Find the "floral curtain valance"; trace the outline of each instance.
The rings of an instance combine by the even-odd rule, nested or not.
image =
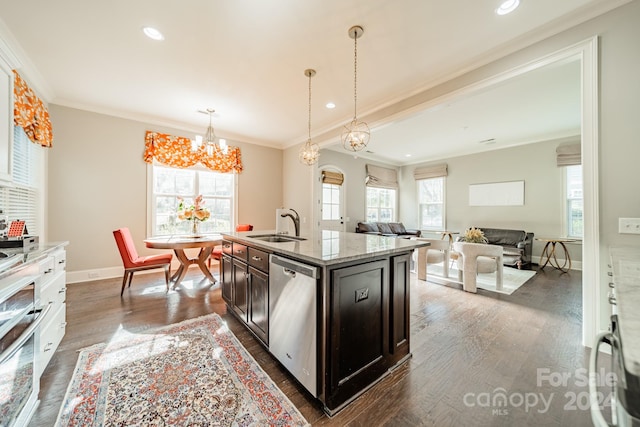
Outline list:
[[[147,131],[145,137],[145,144],[144,161],[148,163],[152,163],[154,159],[159,162],[168,166],[180,168],[187,168],[193,166],[199,162],[206,167],[216,172],[225,173],[233,172],[236,173],[241,173],[243,169],[240,148],[229,146],[226,153],[219,149],[214,150],[210,153],[203,147],[194,147],[192,140],[188,138],[175,136],[149,131]]]
[[[13,70],[14,76],[14,124],[23,128],[28,138],[34,143],[47,147],[51,147],[53,140],[52,126],[47,108],[42,101],[20,76],[16,70]]]

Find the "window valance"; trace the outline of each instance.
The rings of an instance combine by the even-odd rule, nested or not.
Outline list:
[[[344,177],[342,173],[323,170],[321,173],[322,183],[337,185],[342,185],[344,181]]]
[[[448,175],[448,166],[445,162],[445,164],[440,164],[418,168],[414,169],[414,176],[415,180],[432,179],[432,178],[445,177]]]
[[[581,165],[581,143],[573,143],[575,144],[562,145],[557,147],[556,151],[557,159],[557,167],[566,166]]]
[[[14,124],[23,128],[27,136],[32,142],[45,147],[51,147],[53,140],[53,132],[48,110],[42,101],[20,76],[16,70],[13,70],[14,76]]]
[[[366,164],[366,173],[365,184],[369,187],[398,189],[397,174],[397,170]]]
[[[188,138],[175,136],[149,131],[147,131],[145,137],[145,144],[144,161],[148,163],[152,163],[154,159],[159,162],[168,166],[180,168],[185,168],[193,166],[199,162],[206,167],[216,172],[225,173],[241,173],[243,169],[240,148],[229,146],[226,153],[219,149],[215,149],[210,153],[203,147],[194,147],[192,140]]]

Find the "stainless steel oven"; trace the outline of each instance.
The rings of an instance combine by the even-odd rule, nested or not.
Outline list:
[[[26,425],[31,417],[37,405],[37,397],[39,390],[39,381],[36,375],[36,352],[38,348],[39,332],[38,328],[50,305],[43,309],[39,305],[37,286],[38,276],[27,275],[26,271],[0,279],[0,427],[17,426]]]

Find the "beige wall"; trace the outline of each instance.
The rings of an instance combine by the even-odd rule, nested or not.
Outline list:
[[[434,163],[447,163],[449,174],[446,180],[446,229],[461,232],[472,226],[495,228],[519,229],[534,233],[536,237],[563,237],[563,169],[556,166],[556,147],[568,141],[549,141],[441,160]],[[469,184],[500,182],[507,181],[525,181],[525,204],[521,206],[469,206]],[[400,196],[403,206],[401,219],[407,224],[414,226],[418,225],[417,191],[416,182],[413,176],[415,168],[427,165],[427,163],[402,167],[402,182]],[[572,260],[581,260],[581,245],[569,245]],[[540,256],[543,245],[534,241],[533,252],[534,257]]]
[[[130,228],[140,254],[151,254],[159,252],[144,248],[143,239],[147,237],[147,165],[143,160],[145,131],[151,130],[189,137],[193,133],[50,104],[50,112],[55,134],[54,148],[50,150],[48,162],[48,189],[47,224],[49,241],[69,240],[67,263],[69,272],[105,269],[122,266],[112,233],[114,229],[125,226]],[[241,148],[244,170],[238,177],[238,222],[254,224],[258,228],[274,228],[274,211],[282,202],[282,150],[239,142],[229,141]]]

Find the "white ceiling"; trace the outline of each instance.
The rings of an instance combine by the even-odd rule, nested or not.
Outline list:
[[[510,15],[498,16],[494,12],[500,0],[304,0],[251,1],[247,0],[114,0],[99,2],[81,0],[0,0],[0,34],[22,62],[21,71],[48,102],[204,133],[209,118],[197,111],[212,107],[217,136],[283,148],[305,141],[307,133],[307,80],[303,70],[313,68],[318,72],[312,81],[312,136],[335,130],[335,138],[326,145],[339,141],[340,127],[353,118],[353,42],[346,31],[355,24],[364,26],[364,35],[358,41],[358,117],[366,115],[484,63],[630,1],[626,0],[521,0],[520,8]],[[478,140],[496,138],[496,148],[504,140],[520,143],[580,131],[575,63],[543,70],[468,99],[454,100],[430,111],[374,131],[369,150],[397,164],[416,161],[426,156],[447,155],[447,148],[468,153]],[[147,25],[158,28],[166,37],[162,43],[145,38],[140,29]],[[330,100],[338,106],[331,111],[323,106]],[[531,130],[530,135],[515,133],[515,129]]]

